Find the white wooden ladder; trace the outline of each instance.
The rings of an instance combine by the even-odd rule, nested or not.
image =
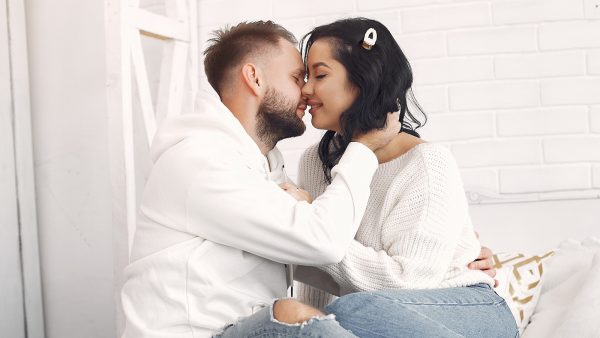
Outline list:
[[[144,182],[143,165],[150,166],[142,160],[148,158],[148,151],[159,123],[166,116],[194,111],[194,99],[198,90],[199,74],[198,64],[199,60],[197,25],[197,0],[168,0],[150,3],[138,0],[105,0],[107,64],[107,89],[108,97],[111,168],[114,252],[118,330],[120,335],[123,320],[119,294],[122,284],[122,270],[128,264],[136,223],[137,201]],[[160,68],[154,73],[147,68],[147,59],[157,55],[149,55],[143,47],[143,39],[155,39],[163,44]],[[151,79],[158,79],[158,89],[153,101]],[[159,14],[156,8],[162,9],[164,13]]]

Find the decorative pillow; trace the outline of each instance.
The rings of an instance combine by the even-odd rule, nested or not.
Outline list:
[[[499,281],[499,286],[494,290],[505,299],[515,319],[521,334],[529,322],[530,318],[533,313],[541,291],[541,282],[544,271],[543,266],[543,261],[552,255],[552,251],[542,255],[533,255],[502,253],[498,253],[493,256],[495,267],[497,270],[497,274],[495,278]]]

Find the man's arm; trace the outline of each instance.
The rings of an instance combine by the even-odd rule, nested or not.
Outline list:
[[[201,168],[187,190],[185,231],[214,242],[246,251],[271,260],[286,263],[309,265],[332,264],[342,259],[360,224],[370,193],[370,183],[378,164],[374,151],[384,146],[395,137],[400,129],[399,112],[389,113],[385,128],[355,136],[337,165],[332,170],[332,182],[325,192],[311,204],[297,201],[274,183],[266,180],[264,176],[240,163],[237,157],[226,158],[223,154],[214,154],[213,158],[203,161]]]
[[[352,143],[347,152],[332,172],[335,176],[329,189],[312,203],[298,202],[274,183],[267,180],[259,173],[242,165],[234,158],[227,159],[217,155],[200,172],[188,189],[186,206],[187,214],[185,231],[217,243],[243,250],[274,261],[304,265],[325,264],[341,260],[360,223],[369,195],[369,185],[378,163],[372,151],[362,144]]]

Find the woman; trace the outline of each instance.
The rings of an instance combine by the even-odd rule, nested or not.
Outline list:
[[[388,111],[400,111],[402,130],[393,141],[376,153],[380,164],[372,182],[370,200],[358,232],[345,257],[340,263],[318,268],[331,276],[339,287],[339,294],[343,296],[327,306],[325,310],[336,315],[340,324],[361,337],[431,336],[514,337],[517,333],[515,322],[504,300],[493,291],[494,279],[480,271],[467,269],[467,264],[477,258],[480,248],[469,218],[468,208],[457,166],[449,151],[441,146],[424,142],[415,130],[421,125],[409,108],[407,99],[411,97],[412,74],[409,63],[387,28],[377,21],[360,18],[342,20],[316,28],[304,37],[303,52],[307,73],[307,80],[302,92],[308,103],[314,127],[327,131],[318,145],[310,148],[302,156],[299,174],[299,185],[313,196],[319,196],[331,180],[331,170],[343,154],[353,135],[384,127]],[[302,299],[316,305],[325,298],[314,289],[303,287],[300,293]]]

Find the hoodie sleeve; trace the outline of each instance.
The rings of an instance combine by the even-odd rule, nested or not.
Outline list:
[[[297,201],[285,192],[277,185],[246,166],[236,158],[217,156],[202,167],[189,185],[186,198],[185,231],[211,241],[243,250],[271,260],[286,263],[312,265],[332,264],[341,260],[355,235],[366,207],[371,179],[377,167],[377,159],[369,149],[358,143],[351,143],[339,163],[332,171],[333,181],[326,191],[311,204]]]

